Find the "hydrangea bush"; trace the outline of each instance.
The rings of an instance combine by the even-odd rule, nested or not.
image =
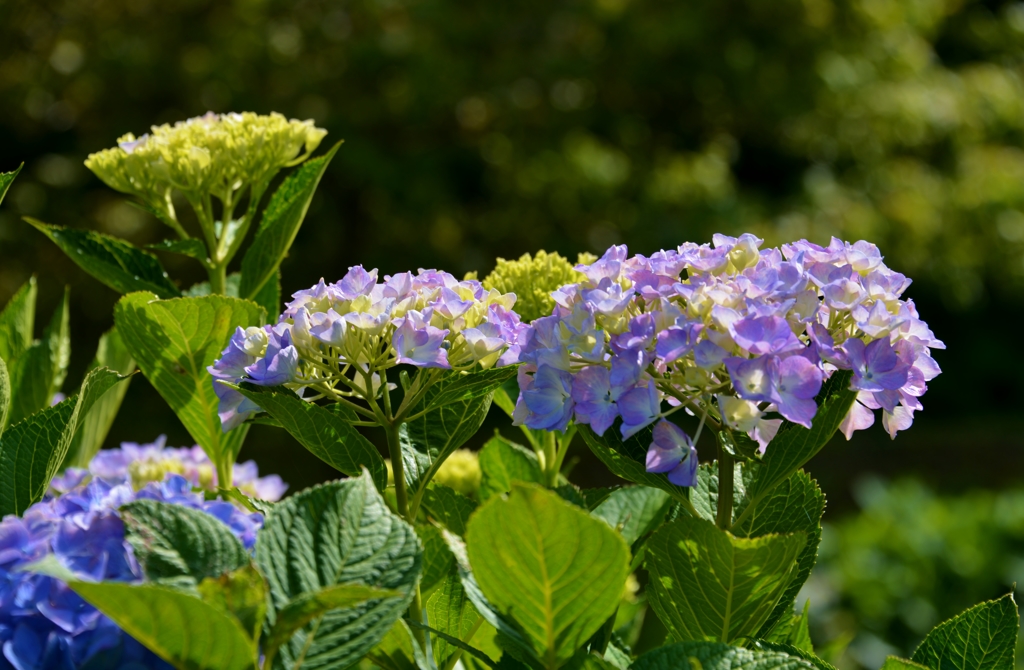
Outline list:
[[[885,266],[878,248],[866,241],[795,242],[770,250],[751,234],[630,257],[624,245],[572,264],[546,251],[498,263],[484,281],[430,269],[389,275],[357,265],[280,301],[277,272],[332,154],[310,158],[324,134],[311,123],[234,113],[189,119],[92,156],[87,163],[105,182],[137,199],[179,235],[155,248],[193,256],[210,270],[210,282],[183,288],[168,277],[153,254],[102,234],[34,223],[89,273],[124,295],[77,393],[62,396],[70,343],[65,310],[34,340],[34,284],[30,283],[0,313],[0,541],[2,662],[14,668],[171,667],[206,670],[363,667],[396,670],[508,668],[622,670],[828,669],[831,647],[815,647],[794,601],[816,562],[825,496],[802,467],[837,434],[870,428],[877,412],[891,437],[910,427],[928,383],[940,373],[931,351],[942,347],[905,294],[911,280]],[[1012,668],[1017,609],[1009,596],[976,606],[929,632],[910,660],[889,658],[883,668]],[[173,409],[198,446],[170,451],[159,444],[99,451],[136,366]],[[278,429],[285,449],[306,448],[343,477],[284,498],[282,481],[235,462],[248,430]],[[581,489],[572,482],[565,458],[577,436],[624,484],[613,488]],[[465,449],[495,405],[526,443],[499,429],[477,453]],[[202,236],[195,239],[170,206],[175,191],[192,204]],[[268,199],[261,201],[279,169],[305,161]],[[244,247],[239,273],[227,274],[228,263]]]

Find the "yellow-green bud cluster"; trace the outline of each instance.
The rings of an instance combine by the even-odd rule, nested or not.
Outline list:
[[[174,215],[169,200],[171,189],[178,189],[193,201],[211,194],[223,200],[232,198],[231,194],[247,185],[255,185],[260,191],[279,170],[305,160],[319,145],[326,131],[315,126],[313,121],[289,120],[279,114],[261,115],[247,112],[218,115],[211,113],[181,122],[152,127],[151,132],[138,138],[129,133],[118,140],[118,146],[90,155],[84,164],[113,189],[139,197],[162,214]]]
[[[516,309],[524,323],[550,314],[555,304],[549,293],[564,285],[579,282],[584,278],[569,261],[557,253],[550,253],[542,250],[533,255],[526,253],[516,260],[497,259],[496,267],[482,282],[485,288],[498,290],[502,293],[513,293],[517,296]],[[578,264],[589,264],[597,260],[592,254],[579,254]]]
[[[435,475],[433,481],[450,487],[455,490],[468,496],[475,496],[481,483],[481,471],[477,453],[466,449],[458,449],[451,454],[442,464]]]

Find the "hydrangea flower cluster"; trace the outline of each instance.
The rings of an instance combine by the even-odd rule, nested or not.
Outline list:
[[[513,293],[517,296],[516,311],[524,322],[529,322],[551,313],[555,303],[550,294],[552,290],[563,285],[581,281],[586,278],[575,269],[573,264],[559,254],[540,250],[534,255],[526,253],[516,260],[497,259],[495,269],[482,280],[483,286],[488,289],[495,289],[503,293]],[[577,265],[586,265],[595,261],[597,256],[587,253],[580,253],[577,260]]]
[[[428,369],[463,371],[512,364],[518,361],[517,339],[525,327],[512,309],[517,296],[485,289],[478,280],[458,280],[446,272],[422,269],[416,274],[406,272],[378,279],[378,271],[355,266],[339,281],[328,285],[322,280],[312,288],[295,293],[276,324],[237,330],[220,358],[209,368],[220,402],[219,413],[225,431],[234,427],[260,408],[218,380],[268,386],[285,385],[300,391],[311,389],[317,397],[374,399],[382,393],[382,373],[401,364]]]
[[[266,185],[280,169],[303,162],[318,146],[327,132],[310,121],[288,120],[280,114],[260,115],[250,113],[210,114],[171,124],[154,126],[149,133],[137,138],[130,133],[118,139],[118,146],[91,154],[84,164],[109,186],[121,192],[139,197],[165,219],[176,221],[171,198],[172,188],[188,195],[212,193],[223,200],[248,185]]]
[[[874,424],[873,410],[882,409],[883,426],[893,436],[910,425],[929,381],[940,372],[930,350],[944,347],[920,318],[912,301],[900,298],[911,280],[885,266],[876,245],[862,241],[851,244],[834,238],[826,248],[803,240],[777,248],[759,249],[763,241],[749,234],[736,238],[716,234],[713,245],[685,244],[674,250],[627,257],[626,246],[613,246],[595,264],[577,267],[587,280],[555,290],[553,314],[534,321],[520,339],[519,396],[515,421],[535,429],[564,430],[573,419],[602,435],[621,416],[621,433],[625,438],[658,421],[646,461],[649,472],[668,472],[672,482],[692,486],[696,472],[696,452],[689,437],[664,417],[681,408],[747,434],[765,450],[784,419],[809,427],[817,411],[816,398],[824,380],[837,370],[852,370],[851,387],[858,391],[857,400],[841,427],[846,436]]]
[[[134,669],[171,667],[123,632],[113,622],[75,594],[60,580],[20,570],[29,564],[51,554],[74,573],[90,580],[140,581],[143,575],[125,539],[125,529],[117,511],[120,506],[137,499],[151,499],[201,510],[224,522],[250,551],[264,518],[225,501],[205,499],[185,476],[167,471],[161,480],[133,486],[132,466],[141,462],[169,462],[177,456],[184,456],[181,470],[190,475],[193,464],[208,466],[191,450],[164,449],[162,441],[152,445],[124,444],[121,449],[101,451],[87,469],[71,470],[55,480],[46,499],[30,507],[21,518],[11,515],[0,521],[0,670],[73,670],[81,667]],[[272,497],[284,489],[279,479],[259,479],[253,464],[241,476],[252,488]]]

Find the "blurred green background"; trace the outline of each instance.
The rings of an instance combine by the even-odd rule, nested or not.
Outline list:
[[[878,425],[847,443],[839,439],[810,465],[831,500],[827,518],[838,523],[872,499],[866,477],[916,476],[944,495],[1019,485],[1024,461],[1024,362],[1013,353],[1021,340],[1017,317],[1024,302],[1024,3],[989,0],[579,0],[498,2],[435,0],[164,0],[6,0],[0,18],[0,171],[27,164],[0,211],[0,305],[34,272],[39,276],[42,314],[49,313],[65,283],[72,286],[73,367],[68,389],[78,382],[100,333],[109,327],[115,294],[84,274],[20,217],[96,229],[143,244],[162,238],[160,223],[128,205],[81,166],[86,154],[113,145],[119,135],[204,113],[249,110],[313,119],[345,144],[328,171],[283,271],[286,294],[361,263],[388,272],[425,267],[488,272],[495,259],[543,248],[572,256],[623,242],[643,254],[723,232],[755,231],[772,243],[803,237],[825,243],[830,235],[879,243],[889,265],[916,279],[908,294],[950,349],[936,356],[945,373],[934,381],[914,429],[891,442]],[[173,445],[186,443],[186,432],[142,378],[134,381],[110,440],[148,441],[165,432]],[[243,452],[301,489],[331,472],[272,428],[255,427]],[[890,625],[835,595],[834,613],[855,612],[870,634],[907,646],[920,637],[913,624]],[[978,598],[998,596],[1013,570],[972,590],[964,604],[917,593],[943,618]],[[199,265],[178,255],[162,258],[173,276],[202,281]],[[926,521],[909,511],[901,523],[872,527],[880,543]],[[608,481],[581,449],[574,478]],[[869,561],[850,573],[871,581],[876,566]],[[952,577],[931,593],[969,589]]]

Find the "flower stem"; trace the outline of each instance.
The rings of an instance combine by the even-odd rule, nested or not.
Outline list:
[[[233,481],[233,463],[231,458],[217,458],[216,466],[217,476],[217,487],[225,489],[231,489]]]

